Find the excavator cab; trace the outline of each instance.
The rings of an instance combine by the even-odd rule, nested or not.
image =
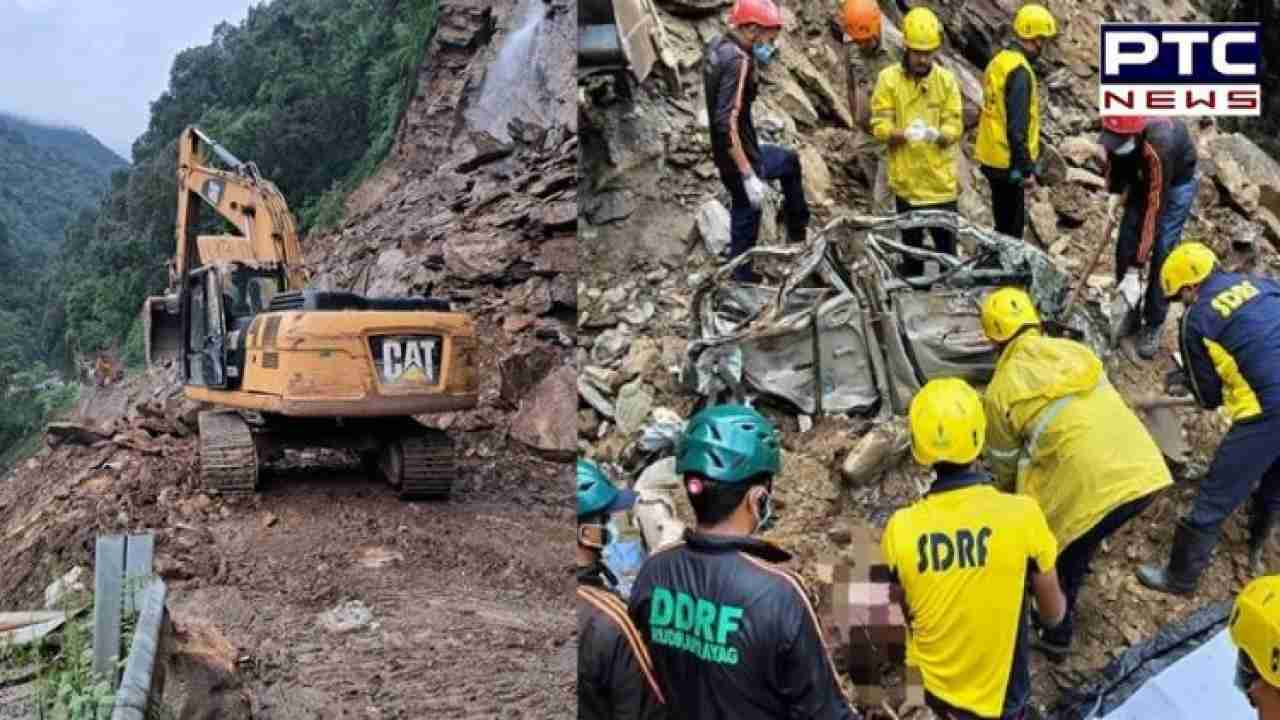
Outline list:
[[[198,268],[190,273],[187,279],[187,292],[181,293],[181,334],[186,341],[182,366],[182,378],[187,384],[220,389],[234,389],[239,387],[245,368],[245,337],[252,325],[254,318],[270,309],[272,299],[284,289],[285,278],[279,268],[255,267],[243,263],[225,262]]]

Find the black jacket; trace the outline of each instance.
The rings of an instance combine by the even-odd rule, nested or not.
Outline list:
[[[668,714],[652,671],[648,655],[638,632],[627,616],[626,607],[617,596],[606,588],[597,573],[579,574],[577,593],[578,639],[578,716],[580,720],[666,720]]]
[[[752,116],[751,109],[757,94],[757,83],[754,59],[729,37],[720,36],[713,39],[706,48],[703,66],[704,92],[707,108],[713,158],[716,165],[722,169],[738,169],[729,148],[736,145],[741,148],[752,168],[759,168],[760,155],[759,144]]]
[[[1179,119],[1163,117],[1148,118],[1146,127],[1136,140],[1137,147],[1126,156],[1107,153],[1107,171],[1108,193],[1119,193],[1130,187],[1125,211],[1140,216],[1138,246],[1149,251],[1153,246],[1157,231],[1157,221],[1165,206],[1171,188],[1191,181],[1195,174],[1197,163],[1197,149],[1185,125]],[[1121,242],[1132,242],[1133,238],[1120,238]]]
[[[672,707],[686,720],[758,720],[778,718],[847,719],[859,718],[844,699],[814,610],[797,575],[774,565],[790,559],[789,554],[773,545],[746,537],[713,536],[686,531],[683,542],[662,548],[646,560],[632,590],[629,612],[649,647],[659,683]]]

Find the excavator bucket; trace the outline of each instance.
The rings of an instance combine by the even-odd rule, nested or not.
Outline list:
[[[178,298],[177,294],[148,297],[144,303],[143,314],[146,359],[148,368],[166,364],[177,360],[181,347],[182,332]]]

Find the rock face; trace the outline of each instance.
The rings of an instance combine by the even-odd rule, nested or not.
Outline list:
[[[576,62],[576,19],[571,5],[561,0],[444,0],[439,9],[440,26],[424,56],[417,89],[397,132],[396,142],[379,172],[349,196],[345,225],[331,234],[308,238],[304,245],[313,281],[326,287],[378,295],[426,295],[448,299],[456,310],[470,314],[477,322],[481,395],[477,410],[419,419],[430,425],[473,435],[476,443],[490,444],[507,435],[560,461],[573,446],[576,394],[570,354],[575,327],[571,320],[576,304],[577,154],[576,112],[572,99]],[[626,192],[598,200],[595,216],[613,223],[635,211]]]
[[[573,459],[576,449],[577,421],[576,417],[577,379],[576,369],[571,366],[562,366],[542,380],[521,403],[519,411],[512,420],[511,431],[514,438],[547,456],[566,462]]]

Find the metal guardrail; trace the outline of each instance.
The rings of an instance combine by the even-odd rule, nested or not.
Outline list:
[[[162,654],[169,629],[169,620],[166,607],[167,589],[163,581],[156,579],[148,584],[142,594],[141,611],[134,634],[124,673],[117,694],[111,720],[146,720],[151,714],[153,703],[164,691],[164,669]]]

